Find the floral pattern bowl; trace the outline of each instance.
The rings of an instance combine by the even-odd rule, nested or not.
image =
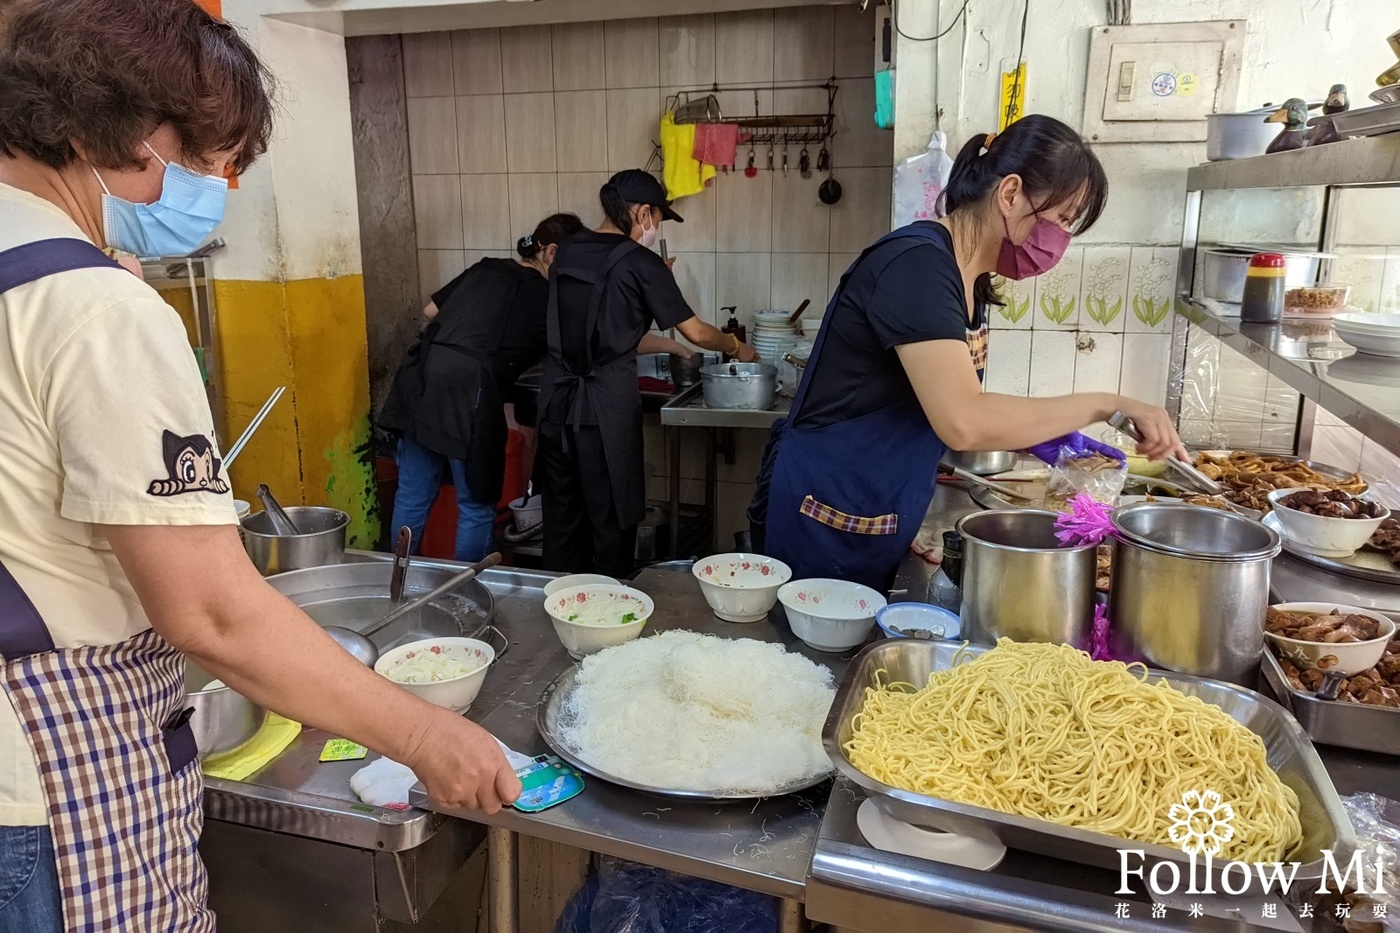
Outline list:
[[[591,584],[558,591],[547,598],[545,606],[558,636],[571,657],[579,661],[587,655],[633,640],[641,635],[643,628],[656,608],[651,597],[639,590],[620,585]]]
[[[887,605],[887,600],[874,590],[859,584],[835,579],[810,579],[790,582],[779,589],[777,598],[784,606],[789,624],[794,634],[810,647],[823,652],[841,652],[857,646],[865,641],[874,626],[876,614]]]
[[[792,575],[790,568],[780,561],[765,556],[743,553],[724,553],[699,560],[692,566],[692,573],[699,582],[704,596],[718,618],[735,623],[751,623],[764,619],[776,603],[779,588],[790,580]]]

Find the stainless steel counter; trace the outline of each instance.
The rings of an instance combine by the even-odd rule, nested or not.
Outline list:
[[[1117,896],[1118,877],[1113,873],[1013,849],[996,869],[980,872],[876,850],[865,842],[854,822],[856,810],[864,795],[858,788],[839,780],[833,788],[815,849],[807,893],[808,918],[870,933],[899,933],[932,929],[952,923],[969,930],[1068,930],[1101,933],[1124,930],[1266,930],[1243,915],[1232,920],[1190,917],[1186,910],[1168,909],[1164,918],[1151,917],[1151,902],[1140,896]],[[1366,791],[1400,799],[1400,763],[1392,757],[1318,745],[1318,750],[1340,796]],[[1355,599],[1359,590],[1348,580],[1313,581],[1310,575],[1320,572],[1285,556],[1278,560],[1275,587],[1294,599],[1328,599],[1342,587]],[[935,533],[952,527],[959,517],[979,509],[963,489],[940,485],[920,530]],[[923,600],[935,568],[911,552],[901,564],[894,586],[905,591],[893,599]],[[1129,917],[1119,917],[1118,904],[1127,903]],[[1316,582],[1326,582],[1333,590],[1315,588]],[[1384,600],[1384,593],[1369,597]]]
[[[437,807],[415,788],[413,803],[490,826],[641,862],[798,901],[803,898],[804,884],[829,784],[801,794],[744,803],[692,803],[640,794],[590,778],[583,795],[541,814],[524,814],[508,808],[493,816]],[[509,746],[530,756],[549,752],[535,727],[535,701],[551,680],[573,663],[561,646],[542,607],[542,596],[528,612],[512,611],[502,627],[512,642],[511,654],[535,659],[528,676],[512,688],[502,686],[499,670],[488,676],[487,685],[505,693],[500,703],[476,703],[470,715]],[[684,629],[728,637],[778,642],[828,667],[839,681],[854,650],[838,656],[815,652],[800,643],[780,618],[746,625],[723,622],[713,615],[690,574],[648,569],[634,583],[654,598],[658,609],[649,626],[653,630]]]
[[[764,410],[721,410],[708,408],[704,402],[702,385],[696,385],[684,391],[662,407],[660,413],[662,425],[671,426],[756,429],[767,429],[778,419],[784,417],[789,413],[792,399],[780,395],[772,408]]]

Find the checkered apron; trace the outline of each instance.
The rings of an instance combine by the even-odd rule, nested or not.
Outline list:
[[[116,645],[58,649],[40,615],[11,573],[0,564],[0,681],[28,736],[37,761],[55,847],[66,929],[72,933],[106,931],[213,933],[216,921],[207,907],[207,879],[196,849],[202,826],[202,775],[184,701],[184,657],[151,629]],[[0,292],[56,271],[111,264],[94,246],[79,240],[48,240],[0,253]]]

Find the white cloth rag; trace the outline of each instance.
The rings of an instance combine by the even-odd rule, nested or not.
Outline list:
[[[399,804],[408,805],[410,789],[419,781],[410,768],[387,758],[380,758],[355,772],[350,779],[351,788],[361,801],[372,806],[387,806]],[[531,764],[533,759],[517,752],[497,740],[511,768],[518,770]]]

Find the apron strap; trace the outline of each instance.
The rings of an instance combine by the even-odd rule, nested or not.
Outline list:
[[[941,235],[933,223],[921,222],[907,225],[885,235],[864,250],[843,274],[827,308],[826,315],[832,313],[845,289],[852,274],[869,255],[887,243],[898,241],[930,241],[941,242]],[[800,412],[810,381],[806,376],[816,367],[830,328],[823,326],[819,331],[817,340],[814,344],[787,419],[789,423],[794,422]],[[910,242],[905,245],[905,250],[915,247],[917,243]]]
[[[547,340],[564,374],[558,382],[576,386],[569,421],[576,432],[581,426],[588,380],[592,375],[596,367],[593,351],[599,313],[610,273],[617,264],[633,250],[642,248],[639,244],[629,238],[612,249],[606,257],[602,266],[596,269],[555,266],[551,268],[549,300],[547,310]],[[585,315],[584,328],[584,367],[582,372],[573,369],[564,355],[561,340],[558,298],[559,280],[564,277],[579,280],[593,285]],[[563,440],[567,450],[567,436]]]
[[[0,252],[0,294],[53,274],[84,268],[121,267],[90,242],[75,238],[53,238],[29,243]],[[10,660],[55,650],[52,636],[32,602],[9,570],[0,563],[0,656]]]
[[[76,269],[105,267],[122,268],[89,241],[72,238],[53,238],[32,242],[0,252],[0,294],[47,276]]]

